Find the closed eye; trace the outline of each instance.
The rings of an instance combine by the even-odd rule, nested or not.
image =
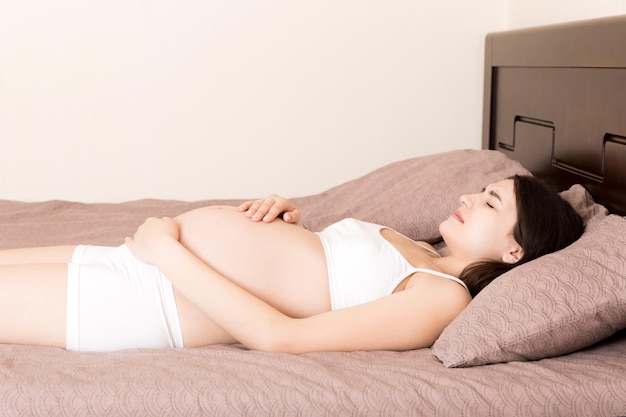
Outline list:
[[[502,200],[499,194],[494,190],[487,190],[487,188],[483,188],[481,191],[481,193],[485,193],[485,192],[490,196],[496,199],[502,204]],[[495,206],[488,201],[485,202],[485,203],[488,207],[493,208],[495,208]]]

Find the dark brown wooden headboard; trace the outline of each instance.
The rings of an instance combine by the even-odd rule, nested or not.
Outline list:
[[[626,214],[626,16],[613,17],[488,34],[486,39],[483,135],[483,148],[500,150],[520,162],[534,174],[546,179],[562,189],[577,183],[584,185],[597,201],[607,206],[612,212]]]

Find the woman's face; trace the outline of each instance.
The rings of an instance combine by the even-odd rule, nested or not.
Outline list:
[[[509,179],[488,185],[481,193],[463,195],[460,199],[460,207],[448,219],[441,223],[439,231],[447,244],[451,254],[469,262],[488,259],[513,263],[517,262],[524,253],[513,237],[513,229],[517,221],[517,211],[513,180]]]

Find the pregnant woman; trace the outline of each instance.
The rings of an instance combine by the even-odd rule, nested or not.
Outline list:
[[[582,221],[570,206],[543,183],[533,177],[517,176],[487,186],[481,193],[460,196],[459,207],[439,228],[449,252],[441,257],[430,245],[412,240],[383,226],[352,219],[342,220],[317,233],[298,227],[299,213],[290,201],[277,196],[244,203],[241,207],[212,206],[194,210],[173,218],[150,218],[119,248],[80,245],[0,251],[0,343],[30,344],[66,348],[73,351],[107,351],[134,348],[194,347],[226,343],[241,343],[251,349],[293,353],[316,351],[384,350],[404,350],[430,346],[443,330],[486,284],[513,267],[569,245],[582,234]]]

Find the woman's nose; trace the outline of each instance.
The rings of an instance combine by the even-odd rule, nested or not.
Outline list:
[[[474,204],[476,200],[479,196],[479,194],[465,194],[460,197],[460,203],[464,206],[468,208],[471,208]]]

